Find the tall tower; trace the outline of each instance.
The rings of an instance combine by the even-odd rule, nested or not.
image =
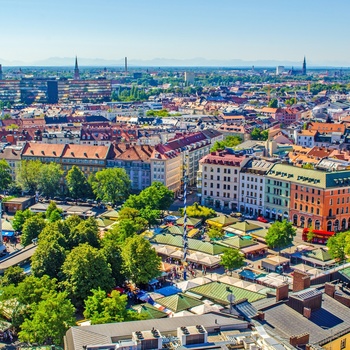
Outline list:
[[[306,59],[304,55],[304,58],[302,70],[302,75],[306,75]]]
[[[0,253],[4,252],[6,249],[6,247],[3,242],[2,227],[2,203],[0,200]]]
[[[74,76],[74,80],[78,80],[80,79],[80,75],[78,65],[77,55],[76,57],[75,62]]]
[[[3,80],[3,74],[2,70],[2,66],[0,63],[0,80]]]
[[[125,57],[125,73],[127,73],[128,69],[127,57]]]

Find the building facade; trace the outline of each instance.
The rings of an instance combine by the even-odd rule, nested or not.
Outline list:
[[[238,211],[240,192],[239,179],[240,181],[240,172],[242,168],[250,159],[247,155],[240,156],[233,154],[231,154],[227,151],[213,152],[200,160],[200,169],[198,173],[198,181],[197,186],[201,199],[201,204],[203,205],[212,207],[217,209]]]
[[[256,216],[264,215],[265,199],[265,182],[266,178],[265,175],[273,165],[273,163],[263,160],[256,159],[252,159],[241,169],[240,176],[240,197],[239,208],[240,212]]]
[[[273,220],[278,220],[289,219],[290,199],[290,195],[291,183],[290,178],[284,170],[285,164],[276,164],[267,172],[265,182],[265,216]]]

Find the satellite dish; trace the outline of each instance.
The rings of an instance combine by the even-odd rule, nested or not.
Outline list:
[[[235,297],[232,293],[228,295],[227,298],[227,299],[230,303],[230,304],[234,303],[235,299]]]

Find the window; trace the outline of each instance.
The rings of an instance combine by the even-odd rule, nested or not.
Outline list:
[[[341,340],[340,348],[341,350],[346,348],[346,338]]]
[[[299,209],[302,210],[303,208],[303,207],[301,203]]]
[[[316,210],[316,214],[319,215],[320,211],[320,209],[318,207]]]
[[[217,168],[217,173],[220,173],[220,168]]]
[[[217,176],[217,181],[220,181],[220,176]]]
[[[220,184],[217,184],[217,189],[220,189]]]
[[[218,193],[217,191],[217,197],[221,196],[220,195],[219,191]]]
[[[212,176],[211,174],[210,179],[213,180],[213,175]]]
[[[245,176],[242,176],[242,180],[245,180]],[[226,169],[225,168],[225,170],[226,170]]]
[[[294,208],[295,209],[297,209],[297,203],[295,203]]]
[[[204,190],[204,195],[207,195],[207,190]]]

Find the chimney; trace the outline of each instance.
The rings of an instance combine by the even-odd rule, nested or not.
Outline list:
[[[310,287],[310,276],[307,274],[296,270],[294,271],[293,280],[293,292],[297,292],[305,289]]]
[[[311,312],[312,312],[311,308],[304,307],[303,312],[303,316],[309,319],[311,318]]]
[[[302,345],[305,345],[309,343],[309,333],[305,333],[298,335],[294,335],[290,337],[290,344],[295,347]]]
[[[329,282],[325,283],[325,294],[326,294],[333,298],[334,297],[335,289],[335,285],[331,283],[327,283]]]
[[[289,286],[288,284],[284,284],[278,287],[277,286],[276,293],[276,302],[280,302],[279,301],[288,299],[289,290]]]

